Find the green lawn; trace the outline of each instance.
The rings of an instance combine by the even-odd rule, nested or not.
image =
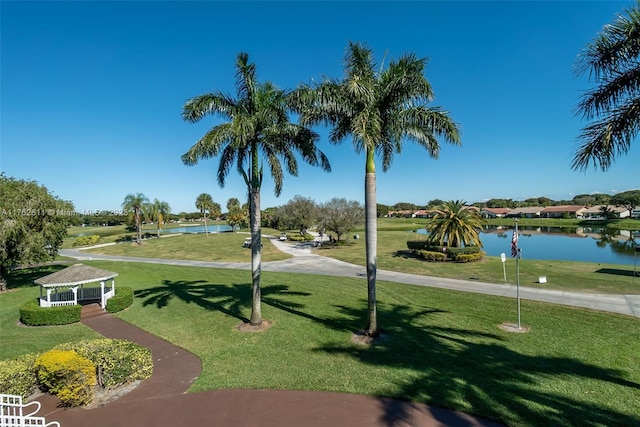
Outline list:
[[[154,238],[145,240],[142,245],[138,245],[134,242],[129,242],[87,250],[87,253],[128,256],[152,258],[178,259],[227,262],[251,262],[251,250],[243,247],[244,240],[251,235],[244,233],[221,233],[219,234],[187,234],[165,237],[158,239]],[[268,239],[263,237],[262,261],[277,261],[292,257],[280,251],[271,244]]]
[[[514,301],[509,299],[385,282],[378,282],[379,322],[389,337],[378,345],[367,347],[351,343],[352,333],[364,326],[366,303],[366,283],[363,279],[263,272],[263,316],[274,323],[270,329],[257,333],[238,332],[234,327],[250,315],[250,275],[246,271],[95,261],[90,264],[119,273],[118,283],[136,289],[135,304],[118,316],[194,353],[203,361],[203,372],[189,391],[229,388],[262,388],[324,390],[392,397],[453,408],[515,426],[640,426],[640,322],[636,318],[526,301],[522,301],[522,322],[532,330],[525,334],[511,334],[498,328],[501,323],[515,321]],[[18,272],[10,278],[11,291],[0,295],[1,359],[30,351],[46,350],[56,343],[95,335],[82,325],[27,329],[16,325],[19,304],[38,293],[31,280],[61,267]]]

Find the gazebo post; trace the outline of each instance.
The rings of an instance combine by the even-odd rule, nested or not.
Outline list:
[[[105,309],[106,306],[105,301],[104,294],[105,282],[103,281],[100,282],[101,294],[101,305],[102,309]]]

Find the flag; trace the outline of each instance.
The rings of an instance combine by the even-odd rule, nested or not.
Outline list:
[[[512,239],[511,244],[511,255],[512,257],[516,257],[518,253],[518,234],[517,230],[514,230]]]

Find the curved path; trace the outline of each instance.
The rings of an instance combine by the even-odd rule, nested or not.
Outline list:
[[[288,260],[262,263],[262,271],[290,272],[348,277],[367,277],[365,268],[312,253],[310,244],[292,244],[271,238],[271,242],[282,251],[293,256]],[[595,294],[534,288],[520,286],[520,297],[524,299],[584,308],[622,314],[640,318],[640,295]],[[387,281],[492,295],[516,298],[516,286],[512,285],[487,283],[469,280],[459,280],[381,270],[377,270],[377,279]],[[60,255],[83,260],[108,260],[190,266],[241,269],[250,270],[250,263],[213,262],[131,257],[91,254],[75,249],[62,249]],[[640,287],[640,277],[638,283]]]
[[[124,339],[136,342],[150,349],[155,364],[152,377],[142,382],[133,391],[106,405],[91,409],[58,407],[58,399],[47,394],[38,398],[42,405],[38,415],[46,417],[47,421],[59,421],[62,427],[163,427],[167,426],[186,427],[214,426],[219,427],[310,427],[321,426],[344,427],[364,426],[373,427],[391,426],[416,427],[446,426],[463,427],[501,427],[497,424],[457,412],[426,405],[389,399],[339,393],[277,390],[256,390],[240,389],[185,393],[188,388],[201,372],[201,361],[194,355],[170,343],[148,333],[105,312],[96,304],[83,307],[82,322],[106,337]]]

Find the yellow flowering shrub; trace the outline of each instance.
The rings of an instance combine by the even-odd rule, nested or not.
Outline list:
[[[47,391],[58,396],[63,403],[70,406],[79,406],[89,404],[93,399],[96,382],[96,369],[94,364],[88,359],[71,350],[52,350],[43,354],[36,359],[34,366],[39,383]]]

